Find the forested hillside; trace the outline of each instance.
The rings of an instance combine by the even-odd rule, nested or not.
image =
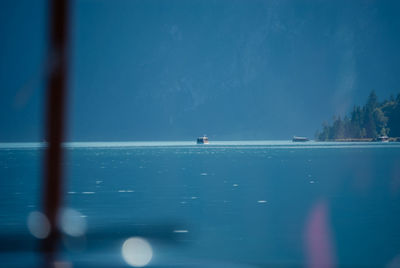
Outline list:
[[[387,100],[380,102],[374,91],[372,91],[369,96],[367,102],[363,107],[355,106],[349,116],[342,118],[339,116],[335,116],[332,124],[323,123],[322,130],[316,133],[316,139],[323,141],[341,139],[368,138],[374,139],[380,136],[400,137],[400,94],[398,94],[396,98],[392,96]]]

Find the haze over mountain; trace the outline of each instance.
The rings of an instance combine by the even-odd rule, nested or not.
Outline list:
[[[313,136],[324,120],[329,120],[335,114],[346,114],[354,105],[364,103],[372,88],[383,99],[400,91],[400,37],[400,4],[396,1],[315,1],[181,0],[121,0],[117,1],[97,0],[77,0],[71,8],[71,53],[68,110],[68,139],[76,141],[99,140],[189,140],[206,133],[212,139],[224,140],[235,139],[288,139],[295,135]],[[46,1],[19,0],[0,2],[0,125],[0,141],[39,141],[43,139],[44,67],[46,47],[47,14]]]

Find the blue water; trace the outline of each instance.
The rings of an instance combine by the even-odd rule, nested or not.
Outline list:
[[[66,180],[64,206],[76,210],[87,226],[84,236],[71,242],[63,239],[59,259],[78,267],[127,266],[121,254],[121,245],[129,237],[141,237],[151,244],[154,256],[147,267],[314,267],[324,265],[332,267],[398,267],[400,260],[400,143],[294,143],[286,141],[243,141],[239,142],[214,142],[209,145],[196,145],[192,142],[67,143],[64,167]],[[17,267],[40,265],[41,256],[36,249],[37,240],[28,232],[27,217],[31,211],[40,211],[44,144],[0,144],[0,236],[2,243],[0,247],[0,263]]]

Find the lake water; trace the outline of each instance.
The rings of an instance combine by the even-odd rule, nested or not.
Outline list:
[[[129,256],[124,255],[123,244],[129,237],[138,237],[146,242],[143,251],[150,250],[149,267],[400,267],[400,143],[294,143],[287,141],[242,141],[238,142],[213,142],[208,145],[196,145],[190,142],[67,143],[64,163],[65,175],[65,196],[64,200],[66,220],[59,258],[64,267],[93,267],[128,266]],[[8,267],[40,267],[41,256],[37,250],[38,240],[32,234],[32,227],[27,224],[29,215],[34,211],[40,211],[42,165],[44,146],[36,143],[14,144],[8,143],[0,145],[0,263]]]

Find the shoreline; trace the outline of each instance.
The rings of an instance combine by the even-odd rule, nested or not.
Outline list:
[[[342,139],[333,139],[321,141],[316,141],[319,142],[383,142],[373,138],[344,138]],[[391,137],[389,138],[388,138],[387,142],[400,142],[400,137]]]

